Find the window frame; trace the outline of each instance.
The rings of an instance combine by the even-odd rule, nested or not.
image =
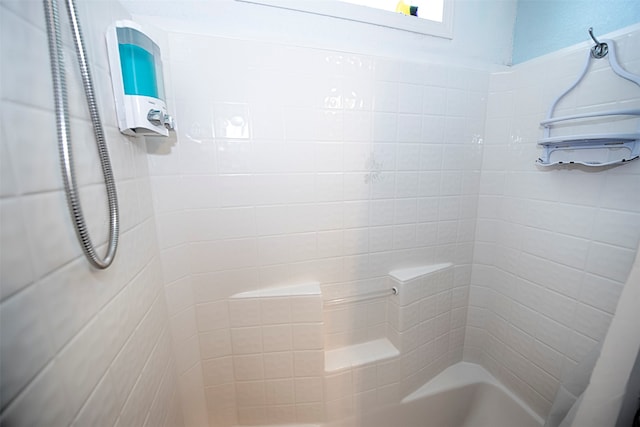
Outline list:
[[[385,27],[448,39],[453,39],[453,24],[454,0],[443,0],[443,21],[441,22],[391,12],[336,0],[235,0],[240,2],[257,4],[342,19]]]

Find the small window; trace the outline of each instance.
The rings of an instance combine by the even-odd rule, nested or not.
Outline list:
[[[423,34],[451,39],[453,24],[453,0],[326,0],[318,1],[296,0],[237,0],[244,2],[260,4],[343,19],[360,22]]]
[[[377,9],[414,16],[432,21],[443,22],[443,8],[444,0],[339,0],[339,1]]]

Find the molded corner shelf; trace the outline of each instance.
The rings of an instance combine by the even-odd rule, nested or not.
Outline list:
[[[302,284],[283,286],[269,288],[243,292],[232,295],[230,298],[234,299],[253,298],[284,297],[311,296],[321,296],[320,284],[317,282],[310,282]]]
[[[443,270],[452,266],[453,264],[449,262],[437,264],[427,265],[422,266],[405,268],[393,270],[388,273],[392,278],[401,283],[404,283],[415,279],[425,275],[431,274],[438,271]]]
[[[352,367],[359,366],[392,358],[400,354],[399,350],[386,338],[382,338],[325,351],[325,372],[333,372]]]

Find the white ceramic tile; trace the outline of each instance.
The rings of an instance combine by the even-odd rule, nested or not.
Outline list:
[[[250,108],[251,110],[251,116],[252,134],[254,138],[261,139],[280,139],[284,137],[284,128],[282,112],[281,108],[274,108],[273,105],[252,103]]]
[[[43,310],[41,296],[37,287],[32,286],[9,299],[4,301],[0,307],[0,312],[2,327],[2,334],[0,334],[2,355],[0,367],[2,372],[3,384],[1,398],[4,406],[26,385],[54,354],[54,348],[49,335],[46,319],[41,315]]]
[[[264,370],[265,379],[286,378],[290,378],[294,376],[293,366],[293,353],[288,351],[289,352],[279,352],[265,353],[263,354]]]
[[[232,346],[230,332],[228,329],[220,329],[205,333],[199,334],[200,344],[200,348],[201,358],[206,359],[227,356],[232,354]]]
[[[604,243],[628,248],[632,248],[636,247],[640,238],[638,223],[640,222],[640,215],[628,212],[624,212],[607,210],[599,210],[596,215],[595,220],[593,234],[594,239]]]
[[[248,327],[244,328],[231,328],[231,342],[234,356],[236,354],[249,354],[261,352],[263,348],[262,339],[262,331],[260,327]]]
[[[200,347],[200,343],[198,335],[193,335],[193,336],[184,340],[175,343],[173,347],[175,358],[175,363],[177,371],[181,374],[186,372],[199,362],[201,358]]]
[[[398,140],[402,142],[420,142],[422,134],[422,117],[418,115],[398,114]]]
[[[236,381],[240,381],[259,380],[264,378],[264,368],[262,354],[255,354],[253,355],[237,355],[233,356],[233,362],[234,376]]]
[[[236,382],[236,397],[238,406],[240,407],[264,405],[265,400],[264,387],[264,382],[260,381],[248,381],[244,382]]]
[[[257,243],[255,239],[235,239],[231,240],[225,240],[196,243],[190,245],[191,268],[192,273],[206,273],[221,270],[255,266],[257,255]]]
[[[242,407],[238,408],[238,414],[237,418],[239,423],[242,423],[242,425],[255,425],[267,418],[267,414],[266,407],[262,406],[251,406],[249,407]]]
[[[234,361],[233,357],[229,356],[227,357],[223,357],[206,360],[202,362],[203,377],[205,386],[212,386],[230,383],[234,382]]]
[[[55,192],[23,198],[23,219],[32,225],[27,230],[27,236],[34,250],[33,256],[41,257],[42,262],[34,266],[37,274],[42,275],[69,261],[80,254],[81,250],[72,227],[68,218],[69,213],[63,193],[59,192]],[[47,216],[38,215],[41,212],[49,212]]]
[[[343,211],[341,203],[321,203],[323,204],[290,206],[287,211],[290,223],[288,228],[292,232],[301,232],[322,231],[339,229],[343,227]]]
[[[294,375],[297,377],[308,377],[321,376],[324,372],[324,351],[320,350],[308,350],[306,351],[294,351]]]
[[[354,141],[365,142],[372,140],[372,128],[373,114],[369,111],[345,111],[343,125],[343,137],[345,141]],[[350,108],[350,107],[357,108],[370,103],[370,94],[364,93],[350,92],[349,98],[345,99],[345,107]]]
[[[383,111],[396,112],[398,108],[398,86],[396,83],[388,82],[378,82],[374,84],[374,107],[375,111]]]
[[[560,380],[561,378],[564,360],[564,356],[539,341],[535,341],[531,349],[531,352],[527,355],[531,361],[551,375]]]
[[[294,384],[293,379],[282,379],[278,380],[271,380],[265,381],[265,392],[267,405],[276,405],[293,404],[295,401]]]
[[[296,324],[292,325],[293,350],[322,350],[324,347],[323,327],[321,323],[312,323],[310,324]]]
[[[182,409],[184,416],[185,426],[192,422],[196,425],[206,423],[206,409],[205,397],[203,392],[204,388],[202,380],[201,368],[200,363],[179,378],[179,385],[181,392]]]
[[[588,241],[554,233],[549,233],[538,230],[530,229],[524,231],[523,249],[529,253],[562,263],[571,267],[582,268],[587,258],[588,246]]]
[[[235,415],[237,402],[236,399],[236,394],[235,385],[232,383],[223,384],[214,386],[210,386],[205,389],[205,393],[209,412],[219,413],[224,411],[226,409],[233,409]]]
[[[289,323],[291,318],[290,299],[285,297],[276,297],[272,298],[260,298],[261,322],[263,324],[278,324]]]
[[[57,360],[64,375],[66,388],[71,392],[68,397],[72,408],[77,411],[98,381],[111,361],[105,354],[109,354],[104,347],[103,334],[103,327],[100,317],[88,324],[59,354]],[[147,354],[141,355],[146,359]]]
[[[611,321],[611,315],[586,305],[578,304],[576,307],[572,327],[578,332],[598,341],[601,341],[604,337]]]
[[[369,202],[352,201],[354,202],[345,202],[343,205],[343,224],[344,228],[358,228],[367,225],[369,220]]]
[[[249,116],[249,107],[245,104],[223,103],[216,103],[213,107],[213,113],[214,135],[218,138],[243,139],[249,139],[251,136],[251,124]]]
[[[192,276],[192,283],[195,302],[208,302],[230,297],[240,291],[256,290],[258,286],[258,278],[257,269],[241,269],[237,270],[230,270],[213,273],[196,275]]]
[[[2,14],[3,34],[11,34],[19,42],[4,45],[2,51],[3,57],[15,57],[15,62],[3,64],[2,68],[3,98],[18,101],[25,100],[18,87],[28,86],[34,90],[34,96],[29,98],[29,104],[36,106],[46,106],[52,109],[52,85],[51,80],[35,72],[36,68],[47,66],[47,44],[44,32],[30,25],[24,25],[24,21],[10,11]],[[31,51],[21,53],[23,46],[31,46],[35,46]]]
[[[69,409],[69,403],[64,393],[60,393],[60,385],[63,379],[58,366],[51,364],[38,375],[33,381],[2,414],[1,421],[10,425],[34,425],[43,424],[60,425],[60,426],[69,424],[73,415]],[[42,411],[35,411],[31,410],[34,406],[42,408]]]
[[[190,278],[183,278],[168,284],[164,289],[168,312],[169,315],[176,314],[190,306],[193,305],[194,301]]]
[[[216,140],[214,152],[211,146],[214,144],[205,144],[197,151],[193,149],[193,159],[189,159],[189,163],[184,166],[186,169],[191,162],[197,161],[201,166],[195,170],[204,173],[210,173],[216,171],[227,174],[246,173],[251,172],[251,160],[252,156],[251,152],[252,146],[247,140],[241,139],[235,140]],[[217,169],[213,167],[212,159],[215,155]],[[205,153],[202,152],[204,147]],[[208,156],[203,155],[208,153]]]
[[[422,149],[423,149],[421,144],[397,144],[396,159],[396,166],[397,170],[408,170],[415,171],[420,169],[421,153]]]
[[[443,115],[445,112],[443,106],[446,105],[446,89],[442,87],[430,86],[425,86],[423,92],[423,108],[422,113],[428,115]]]
[[[393,246],[393,227],[389,226],[387,227],[371,227],[369,230],[369,252],[378,252],[391,250]]]
[[[411,248],[416,245],[416,228],[414,224],[408,224],[395,226],[394,227],[393,231],[394,235],[394,241],[393,245],[394,249],[402,249]]]
[[[58,350],[75,335],[87,322],[99,307],[100,292],[103,288],[100,276],[87,269],[86,262],[83,258],[69,264],[58,271],[45,277],[38,285],[38,290],[44,297],[44,309],[51,327],[51,336],[54,344]],[[74,281],[69,284],[69,277],[73,277]]]
[[[292,262],[316,259],[317,248],[316,233],[301,233],[288,236],[288,244],[289,256]]]
[[[322,315],[322,299],[317,296],[312,296],[308,297],[294,297],[291,299],[292,319],[293,322],[318,322],[323,320]]]
[[[540,295],[540,303],[538,309],[539,312],[565,325],[570,325],[574,313],[575,305],[575,301],[556,293],[543,291]]]
[[[322,377],[310,377],[308,378],[296,378],[294,384],[296,403],[310,403],[323,401],[323,382]]]
[[[2,284],[0,287],[0,298],[3,299],[17,291],[29,283],[34,279],[34,272],[32,267],[28,240],[24,238],[26,233],[25,226],[22,219],[22,214],[20,203],[14,199],[3,199],[0,203],[0,239],[2,247],[0,259],[0,275]]]
[[[580,301],[599,309],[608,313],[614,313],[616,308],[617,303],[623,287],[620,283],[590,274],[584,274],[580,297]]]
[[[185,217],[182,211],[178,211],[160,215],[155,218],[158,226],[158,242],[161,249],[165,249],[186,243],[186,228],[184,219]]]
[[[327,400],[334,400],[349,396],[353,393],[352,373],[351,368],[342,372],[329,375],[326,376],[324,382],[324,391]]]
[[[519,273],[522,277],[544,286],[562,294],[574,298],[578,297],[580,290],[580,284],[581,274],[579,270],[570,267],[556,262],[533,256],[523,253],[520,258],[519,267]]]
[[[368,237],[368,230],[364,228],[358,229],[347,229],[343,231],[343,253],[346,255],[351,255],[365,253],[367,252],[369,244]]]
[[[8,146],[11,154],[11,159],[21,191],[25,193],[30,193],[47,190],[53,190],[62,188],[62,179],[60,175],[58,164],[54,161],[45,161],[41,159],[56,159],[58,155],[56,145],[55,133],[44,133],[35,138],[27,133],[19,131],[27,126],[37,129],[45,129],[55,124],[55,117],[50,113],[28,108],[14,104],[3,103],[3,121],[13,124],[4,129],[6,136],[13,143]],[[84,174],[81,166],[77,176],[84,178]],[[42,157],[33,155],[34,151],[41,153]],[[79,155],[80,163],[84,157]]]
[[[395,210],[394,219],[394,224],[403,224],[415,222],[417,218],[417,199],[404,199],[400,200],[396,200],[394,206]]]
[[[636,213],[638,212],[638,194],[625,185],[632,179],[634,175],[607,175],[602,194],[602,206],[611,209],[617,209],[630,211]]]
[[[287,108],[285,111],[284,123],[285,121],[285,134],[287,139],[293,141],[338,141],[342,135],[343,116],[341,111],[320,110],[299,108]],[[311,128],[316,129],[316,132],[310,133],[307,130]]]
[[[549,401],[553,400],[554,397],[559,384],[558,380],[535,366],[528,368],[523,376],[526,378],[528,384],[545,399]]]
[[[292,332],[290,324],[283,324],[279,325],[262,326],[263,348],[263,352],[278,352],[287,351],[292,349]]]
[[[231,326],[227,302],[228,301],[222,300],[203,304],[199,304],[195,305],[196,317],[199,332],[217,329],[227,328]]]
[[[339,201],[343,199],[343,175],[338,173],[322,173],[315,176],[315,201],[326,202]]]
[[[391,225],[394,221],[395,209],[394,200],[375,200],[370,203],[370,226]]]
[[[220,206],[245,206],[255,204],[254,200],[255,194],[253,185],[254,177],[247,174],[234,174],[230,175],[220,175],[216,177],[215,187],[211,189],[211,185],[206,177],[183,177],[183,181],[187,184],[191,183],[191,180],[196,180],[196,183],[189,184],[197,187],[192,189],[194,195],[198,196],[196,202],[190,203],[190,207],[213,207],[214,202],[213,198],[218,198]],[[198,191],[200,187],[204,187],[205,191]],[[201,206],[192,206],[197,203]]]
[[[545,344],[562,353],[566,353],[568,346],[568,341],[571,330],[569,328],[565,327],[554,321],[540,315],[536,328],[535,337]]]
[[[419,85],[400,83],[398,86],[398,112],[403,113],[410,113],[419,114],[422,112],[423,102],[423,87]]]
[[[185,211],[186,230],[189,241],[196,241],[222,239],[228,239],[250,237],[256,235],[256,225],[254,209],[250,207],[242,207],[240,208],[227,208],[211,210],[207,209],[199,210],[191,210]],[[220,228],[218,224],[225,224],[225,228]]]
[[[80,426],[84,425],[112,424],[116,419],[119,411],[117,405],[113,389],[108,377],[104,377],[100,383],[96,387],[83,407],[74,420],[74,425]]]
[[[373,142],[395,141],[397,137],[397,126],[398,126],[396,114],[388,113],[373,113]]]
[[[633,250],[625,249],[619,247],[596,243],[595,242],[590,245],[586,271],[620,282],[625,282],[628,276],[634,258],[634,254]]]

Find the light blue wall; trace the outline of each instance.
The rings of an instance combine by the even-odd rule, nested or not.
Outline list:
[[[514,32],[513,63],[519,63],[589,39],[587,31],[589,27],[593,27],[596,37],[625,27],[640,22],[640,0],[518,0],[516,22]]]

